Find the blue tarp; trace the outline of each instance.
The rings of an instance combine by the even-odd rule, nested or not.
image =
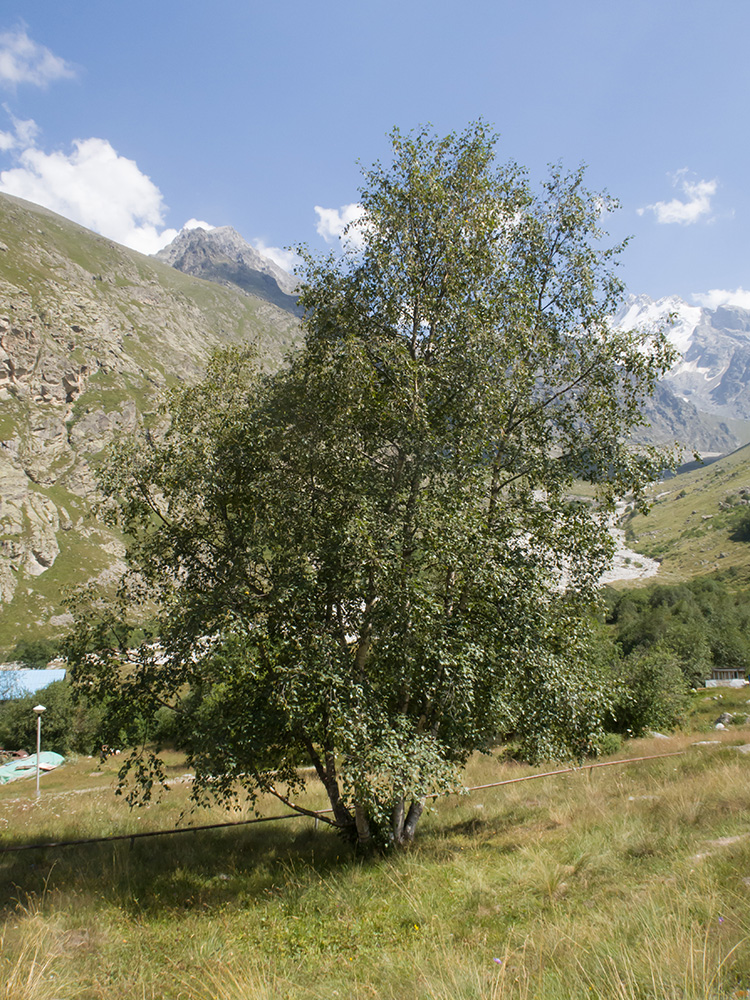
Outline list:
[[[36,753],[25,758],[14,760],[0,766],[0,784],[24,777],[31,777],[36,775]],[[39,755],[40,771],[48,771],[62,764],[65,758],[60,754],[53,752],[43,752]]]

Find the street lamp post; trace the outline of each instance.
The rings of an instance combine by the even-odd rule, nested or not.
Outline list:
[[[40,797],[40,760],[41,738],[41,718],[42,714],[47,708],[40,704],[32,708],[37,716],[37,738],[36,761],[36,798]]]

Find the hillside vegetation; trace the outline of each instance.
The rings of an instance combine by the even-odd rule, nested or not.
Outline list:
[[[750,511],[750,446],[745,446],[731,454],[655,485],[651,491],[652,506],[648,514],[632,513],[625,520],[626,536],[629,545],[636,551],[660,560],[659,582],[676,582],[717,571],[741,581],[750,578],[750,534],[743,529],[744,519]]]

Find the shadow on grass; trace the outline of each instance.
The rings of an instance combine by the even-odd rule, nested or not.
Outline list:
[[[444,812],[441,820],[439,837],[453,839],[457,837],[466,837],[480,842],[515,833],[521,839],[530,826],[538,826],[544,810],[538,800],[532,799],[525,802],[506,803],[501,811],[492,810],[485,813],[483,804],[468,806],[461,802],[454,806],[459,815],[453,818],[448,810]],[[467,809],[472,809],[471,815],[466,816]]]
[[[252,902],[287,890],[290,871],[304,870],[309,877],[323,878],[330,872],[361,864],[365,859],[356,855],[334,832],[322,826],[315,830],[309,819],[281,823],[192,833],[127,841],[47,848],[0,854],[0,914],[5,915],[28,898],[54,892],[101,898],[132,914],[214,908],[231,903]],[[9,847],[26,842],[21,838],[4,840],[3,846]]]
[[[81,899],[99,898],[133,915],[209,910],[228,905],[248,906],[295,891],[295,886],[324,880],[333,873],[338,879],[349,870],[382,861],[389,854],[359,853],[328,826],[303,817],[282,822],[208,830],[147,838],[0,853],[0,916],[5,916],[21,902],[53,892]],[[472,841],[475,848],[485,845],[504,854],[518,848],[520,841],[508,834],[537,818],[537,809],[519,805],[498,815],[487,816],[481,811],[472,815],[442,816],[439,823],[426,823],[411,850],[424,851],[436,858],[462,850],[461,842]],[[26,844],[29,838],[5,836],[2,847]],[[37,833],[35,841],[54,840],[54,834]]]

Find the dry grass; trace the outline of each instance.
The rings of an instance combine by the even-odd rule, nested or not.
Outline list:
[[[750,758],[731,747],[750,742],[750,730],[739,727],[718,734],[684,733],[667,740],[640,741],[627,747],[629,755],[685,750],[682,756],[525,782],[440,801],[428,812],[416,847],[389,858],[354,858],[331,833],[305,820],[142,841],[0,856],[0,889],[4,915],[0,960],[7,985],[0,997],[29,1000],[144,1000],[239,1000],[324,997],[465,1000],[571,1000],[583,997],[662,1000],[727,1000],[750,991],[750,830]],[[0,788],[0,830],[4,841],[30,839],[59,830],[93,833],[170,826],[185,804],[185,784],[176,783],[164,802],[134,815],[111,792],[114,762],[101,777],[88,760],[46,776],[41,803],[33,803],[33,786]],[[467,770],[467,785],[529,773],[529,769],[476,757]],[[698,739],[718,738],[719,745],[693,746]],[[700,701],[703,717],[716,706]]]

